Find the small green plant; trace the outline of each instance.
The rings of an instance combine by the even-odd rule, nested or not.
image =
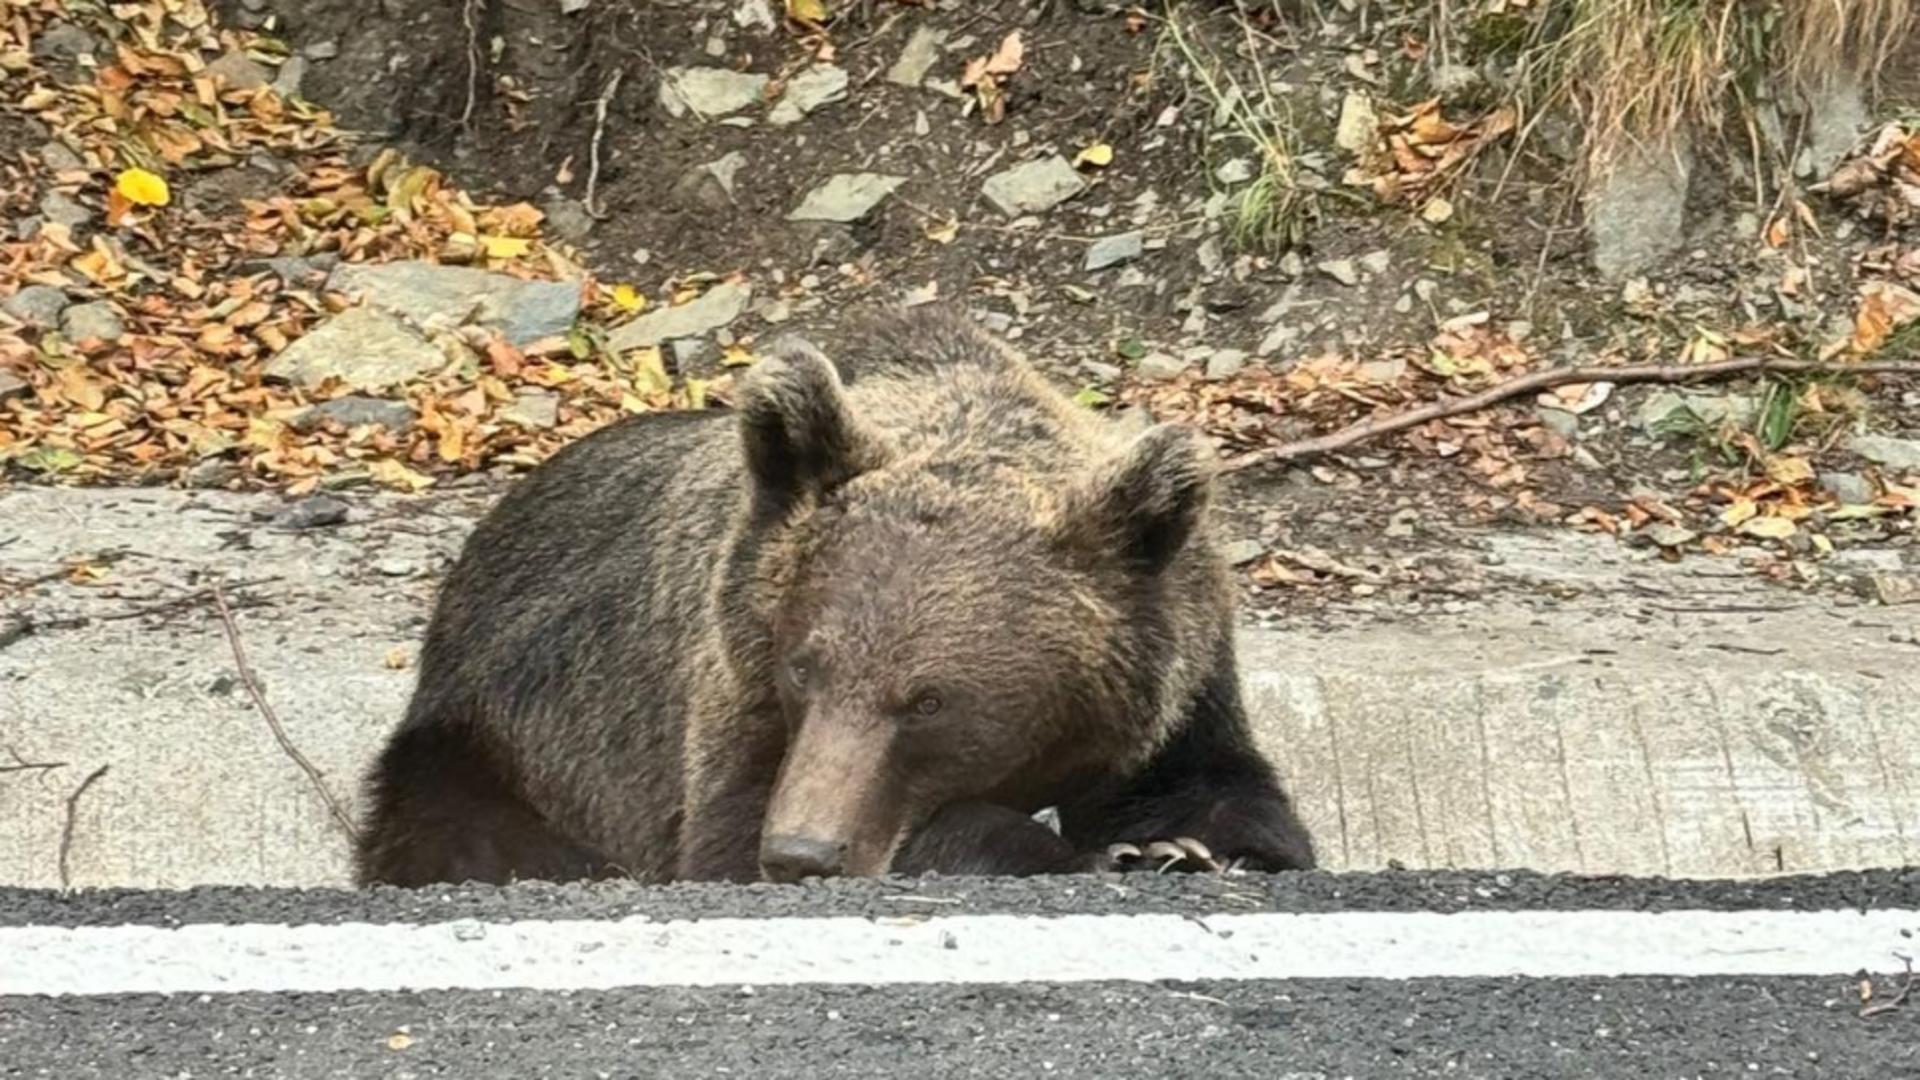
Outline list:
[[[1243,250],[1279,252],[1301,243],[1316,212],[1315,193],[1301,185],[1295,150],[1297,129],[1289,108],[1275,95],[1261,59],[1261,42],[1242,17],[1239,25],[1246,39],[1253,84],[1251,88],[1204,43],[1179,6],[1170,6],[1162,22],[1162,45],[1180,58],[1197,91],[1211,104],[1214,122],[1226,143],[1251,154],[1255,173],[1238,189],[1229,205],[1231,239]]]

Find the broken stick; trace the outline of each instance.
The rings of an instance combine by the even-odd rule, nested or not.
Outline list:
[[[77,808],[80,799],[93,784],[109,771],[109,766],[103,764],[88,775],[65,800],[65,813],[58,851],[58,872],[62,890],[71,889],[69,861],[76,826]]]
[[[246,655],[232,611],[227,602],[222,587],[216,582],[209,591],[219,616],[240,676],[249,696],[261,713],[280,748],[305,774],[328,808],[335,821],[350,841],[358,840],[358,831],[350,817],[326,784],[323,775],[292,742],[279,718],[267,700]]]
[[[1435,420],[1476,412],[1513,397],[1569,384],[1597,382],[1681,384],[1744,373],[1831,373],[1920,375],[1920,362],[1832,362],[1754,357],[1744,357],[1704,364],[1648,364],[1613,366],[1586,366],[1544,370],[1501,382],[1478,393],[1397,413],[1376,416],[1331,433],[1254,450],[1224,459],[1221,472],[1233,472],[1258,465],[1314,457]]]

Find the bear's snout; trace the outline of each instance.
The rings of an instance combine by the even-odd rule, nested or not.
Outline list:
[[[792,883],[807,877],[831,877],[840,875],[845,871],[847,848],[846,843],[826,841],[798,835],[771,835],[762,842],[760,862],[763,875],[771,882]]]

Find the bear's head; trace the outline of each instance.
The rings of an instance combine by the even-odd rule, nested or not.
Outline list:
[[[1087,420],[1064,415],[1027,370],[950,373],[850,391],[827,358],[802,342],[777,346],[744,383],[738,406],[755,516],[778,524],[779,551],[759,563],[760,683],[770,683],[788,726],[787,748],[762,830],[761,864],[770,879],[884,873],[907,835],[942,806],[972,799],[1037,810],[1073,780],[1137,762],[1166,734],[1170,700],[1197,676],[1182,638],[1200,606],[1182,601],[1183,590],[1204,592],[1212,557],[1193,542],[1207,505],[1211,474],[1198,441],[1183,428],[1159,424],[1125,440],[1102,428],[1097,439],[1069,432]]]

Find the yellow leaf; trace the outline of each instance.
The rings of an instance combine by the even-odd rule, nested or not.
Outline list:
[[[1106,143],[1096,143],[1086,147],[1077,154],[1073,163],[1077,167],[1082,166],[1105,167],[1113,161],[1114,151],[1111,145]]]
[[[1738,527],[1754,517],[1758,512],[1758,507],[1752,500],[1742,497],[1736,499],[1721,515],[1722,522],[1729,527]]]
[[[624,283],[614,285],[611,291],[611,298],[615,305],[625,312],[636,313],[645,309],[648,303],[647,299],[634,285]]]
[[[1446,198],[1436,196],[1425,204],[1421,211],[1421,218],[1431,224],[1440,224],[1449,220],[1453,215],[1454,211],[1453,204]]]
[[[434,481],[429,477],[421,474],[392,459],[378,459],[369,463],[369,473],[376,482],[398,489],[416,492],[432,485]]]
[[[672,386],[671,377],[667,374],[660,348],[650,346],[633,351],[631,355],[634,368],[633,384],[637,392],[643,395],[658,395],[670,393]]]
[[[395,646],[387,652],[384,659],[385,665],[389,670],[404,670],[409,664],[408,652],[405,646]]]
[[[502,260],[516,258],[527,254],[531,248],[531,241],[522,238],[491,235],[480,236],[480,242],[489,258]]]
[[[826,3],[822,0],[786,0],[785,6],[788,17],[796,21],[819,24],[826,21],[829,16]]]
[[[688,378],[685,383],[687,395],[687,408],[695,410],[706,409],[708,381],[695,378]]]
[[[149,171],[137,167],[123,170],[116,179],[115,190],[131,203],[144,206],[167,206],[171,198],[169,187],[163,178]]]
[[[736,367],[752,365],[756,358],[752,351],[744,346],[737,344],[725,348],[721,362],[725,366]]]
[[[1770,480],[1785,486],[1792,486],[1811,481],[1814,477],[1814,471],[1807,459],[1801,457],[1783,456],[1769,459],[1766,464],[1766,472]]]
[[[407,1032],[401,1031],[390,1036],[386,1041],[387,1047],[393,1051],[402,1051],[413,1045],[414,1040]]]
[[[925,228],[925,235],[929,239],[942,245],[951,243],[956,239],[959,229],[959,224],[957,220],[940,223],[929,223]]]
[[[1738,531],[1745,535],[1763,539],[1784,539],[1793,535],[1798,530],[1793,522],[1781,517],[1755,517],[1740,525]]]

